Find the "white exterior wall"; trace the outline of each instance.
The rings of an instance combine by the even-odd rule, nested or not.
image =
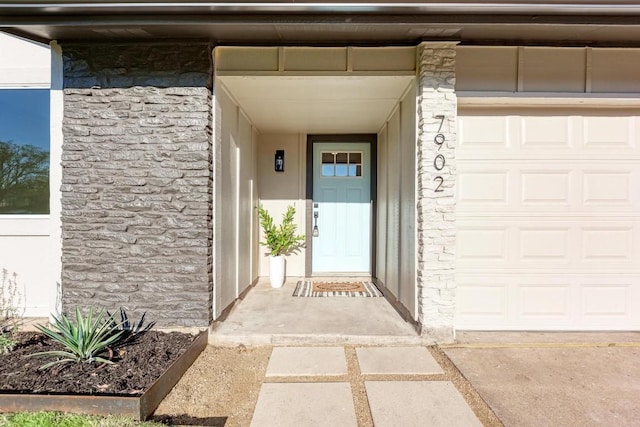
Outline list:
[[[49,88],[51,81],[51,73],[49,48],[45,45],[30,41],[0,32],[0,88]]]
[[[244,291],[258,277],[253,260],[255,256],[254,248],[257,243],[257,215],[254,208],[256,201],[255,183],[256,131],[244,113],[227,93],[222,85],[215,89],[214,176],[214,261],[215,265],[214,292],[214,316],[216,317]]]
[[[416,100],[415,85],[410,85],[404,96],[399,102],[391,115],[378,134],[378,174],[376,275],[378,279],[406,309],[411,319],[417,320],[416,294],[415,231],[415,174]]]
[[[55,311],[57,288],[60,281],[60,251],[61,247],[59,218],[60,206],[59,188],[60,184],[61,112],[61,62],[56,60],[58,52],[53,51],[54,69],[50,65],[52,54],[47,46],[0,33],[0,91],[4,88],[47,88],[51,87],[53,73],[54,87],[51,96],[51,167],[50,176],[51,188],[50,215],[0,215],[0,269],[6,269],[10,275],[16,274],[17,282],[23,295],[24,313],[25,317],[45,317]]]

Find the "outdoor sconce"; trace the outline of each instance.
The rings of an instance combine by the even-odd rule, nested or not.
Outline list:
[[[284,150],[276,150],[275,154],[274,167],[275,172],[284,172],[284,156],[285,154]]]

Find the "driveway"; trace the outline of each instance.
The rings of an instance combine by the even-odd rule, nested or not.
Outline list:
[[[640,419],[640,333],[467,333],[458,334],[458,345],[443,348],[446,354],[506,426],[639,426]]]

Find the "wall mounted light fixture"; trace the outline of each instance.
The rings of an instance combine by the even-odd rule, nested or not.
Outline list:
[[[285,154],[284,150],[276,150],[275,155],[274,164],[274,168],[275,172],[284,172],[284,156]]]

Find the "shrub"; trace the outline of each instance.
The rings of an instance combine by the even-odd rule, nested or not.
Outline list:
[[[19,331],[24,310],[18,284],[16,273],[10,274],[8,270],[3,268],[1,272],[0,283],[0,353],[6,353],[12,350],[16,343],[14,334]]]
[[[299,248],[303,243],[305,239],[305,235],[296,235],[297,226],[294,222],[295,207],[291,205],[287,206],[287,210],[283,216],[281,226],[276,226],[273,219],[266,209],[260,205],[258,211],[261,225],[264,233],[264,241],[260,242],[261,245],[266,246],[269,250],[269,255],[275,256],[286,255]]]

